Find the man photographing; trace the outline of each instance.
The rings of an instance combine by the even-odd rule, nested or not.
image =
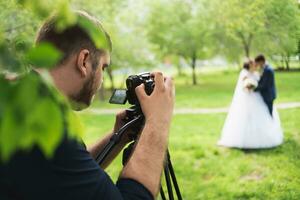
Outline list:
[[[156,85],[150,97],[145,93],[144,85],[140,85],[135,90],[145,117],[145,126],[141,132],[135,148],[129,160],[122,170],[115,186],[107,174],[103,171],[118,154],[130,140],[125,135],[108,157],[100,168],[94,159],[107,143],[111,137],[123,124],[124,112],[118,113],[113,131],[90,147],[85,148],[82,143],[65,136],[51,159],[46,159],[37,146],[28,152],[17,152],[8,163],[0,165],[0,199],[73,199],[132,199],[151,199],[155,198],[159,190],[161,172],[162,172],[174,102],[174,88],[171,78],[163,76],[160,72],[152,73]],[[68,27],[61,32],[56,31],[55,26],[55,17],[44,23],[37,35],[37,44],[47,42],[53,45],[65,55],[58,65],[49,70],[57,89],[72,102],[77,111],[89,106],[94,95],[101,85],[104,69],[110,66],[110,52],[104,49],[98,49],[89,35],[77,24]],[[97,20],[84,12],[75,12],[75,14],[94,24],[95,27],[102,28]],[[109,44],[109,36],[105,33]],[[35,71],[41,72],[40,68]]]

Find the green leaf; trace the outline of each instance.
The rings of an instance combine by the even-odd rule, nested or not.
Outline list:
[[[53,46],[52,44],[48,43],[42,43],[33,48],[27,53],[26,57],[28,61],[28,62],[36,67],[44,67],[48,68],[53,67],[58,64],[59,61],[62,57],[62,53]]]
[[[52,157],[64,134],[64,126],[66,120],[69,124],[73,124],[68,120],[72,120],[67,113],[64,117],[63,114],[64,110],[71,112],[69,107],[66,102],[57,91],[53,89],[50,81],[44,81],[43,76],[40,76],[34,73],[30,73],[20,77],[15,81],[12,82],[4,79],[4,76],[0,76],[0,160],[8,161],[15,152],[19,150],[23,150],[27,151],[36,146],[40,148],[44,155],[48,158]],[[71,131],[73,136],[78,135],[78,131],[76,130]],[[76,124],[79,122],[73,122]]]
[[[44,18],[48,16],[54,8],[56,2],[52,2],[52,4],[51,5],[51,1],[47,0],[48,1],[42,0],[17,0],[17,4],[18,3],[22,5],[27,8],[31,9],[31,11],[35,13],[38,16],[42,18]]]
[[[58,7],[58,11],[56,12],[57,20],[55,25],[56,31],[61,32],[62,32],[67,28],[70,26],[74,25],[76,22],[76,16],[73,11],[71,11],[69,4],[69,2],[64,0],[65,1],[60,1]]]
[[[34,107],[30,113],[28,113],[27,126],[28,127],[27,132],[28,135],[32,135],[32,138],[34,138],[46,157],[50,158],[53,154],[63,135],[63,121],[59,105],[48,98],[40,99],[40,102]]]
[[[79,26],[85,30],[89,35],[91,37],[97,48],[102,49],[104,49],[110,52],[112,49],[110,42],[101,24],[96,25],[88,19],[84,17],[80,16],[78,16],[78,22]]]
[[[79,138],[83,136],[84,129],[83,125],[80,120],[80,119],[77,114],[70,110],[68,110],[67,115],[68,132],[72,137]]]
[[[4,110],[3,116],[6,116],[1,119],[0,134],[0,154],[3,161],[7,161],[16,150],[17,148],[17,142],[19,138],[15,136],[19,135],[19,133],[18,132],[22,129],[15,128],[19,125],[16,120],[15,117],[13,109],[10,107],[6,107]]]

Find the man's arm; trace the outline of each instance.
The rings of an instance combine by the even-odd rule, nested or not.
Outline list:
[[[155,87],[153,93],[149,96],[145,93],[144,84],[136,88],[136,93],[140,102],[142,110],[145,116],[145,126],[140,136],[137,144],[133,152],[131,157],[121,173],[121,178],[127,178],[135,180],[144,185],[152,194],[155,198],[158,192],[160,184],[160,180],[167,147],[169,130],[173,111],[174,99],[174,87],[171,78],[164,78],[162,73],[154,73],[155,83]]]
[[[102,150],[109,141],[113,134],[114,133],[110,133],[103,138],[99,140],[94,144],[90,146],[87,147],[87,150],[95,160],[97,156]],[[103,170],[104,169],[110,165],[110,164],[125,146],[127,144],[119,143],[112,149],[112,150],[110,153],[104,161],[100,166]]]
[[[87,147],[87,150],[95,160],[97,156],[103,149],[115,132],[116,133],[124,124],[123,119],[125,118],[126,114],[126,113],[124,110],[116,115],[116,119],[114,128],[112,132],[104,137],[105,138],[100,139],[94,144],[90,146]],[[130,143],[130,139],[127,137],[126,133],[122,139],[121,137],[121,141],[114,147],[110,153],[104,161],[100,167],[103,169],[105,169],[115,158],[122,150],[129,141]]]

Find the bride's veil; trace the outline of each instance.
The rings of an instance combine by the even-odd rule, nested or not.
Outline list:
[[[241,98],[241,96],[243,92],[243,80],[246,75],[247,75],[247,71],[246,69],[242,69],[239,75],[239,76],[235,89],[232,101],[232,103],[236,101],[240,96]]]

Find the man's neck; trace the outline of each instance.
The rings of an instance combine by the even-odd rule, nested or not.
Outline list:
[[[56,67],[49,70],[49,72],[53,80],[54,84],[59,91],[65,96],[69,98],[70,97],[73,95],[74,95],[74,88],[75,88],[77,84],[76,81],[72,81],[72,77],[71,75],[67,75],[67,72],[65,67]],[[41,74],[46,69],[35,68],[37,69],[33,69],[38,73]],[[73,80],[75,80],[74,78]]]
[[[72,81],[72,77],[66,75],[67,73],[66,69],[62,67],[58,67],[56,68],[51,70],[50,73],[53,79],[56,86],[61,93],[63,93],[66,97],[70,97],[74,95],[74,87],[76,84],[76,82],[74,81]],[[74,78],[73,80],[75,80]]]

